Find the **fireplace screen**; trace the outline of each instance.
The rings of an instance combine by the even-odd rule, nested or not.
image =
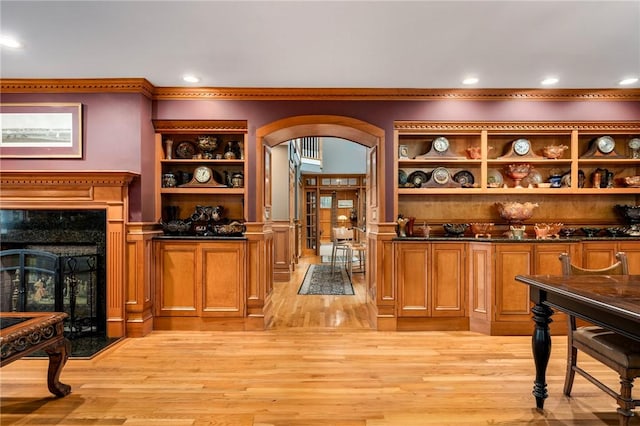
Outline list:
[[[0,209],[0,310],[5,311],[53,311],[66,312],[69,316],[65,323],[65,335],[71,340],[72,356],[89,356],[110,340],[106,335],[106,210],[42,210]]]
[[[65,334],[69,339],[96,334],[99,330],[99,324],[97,298],[98,270],[98,254],[70,254],[58,255],[45,251],[25,249],[0,250],[0,271],[2,282],[2,311],[38,312],[43,311],[67,312],[69,316],[65,324]]]

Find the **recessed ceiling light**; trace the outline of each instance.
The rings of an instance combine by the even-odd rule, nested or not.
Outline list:
[[[183,76],[183,80],[186,82],[193,83],[197,83],[201,80],[199,78],[193,75],[188,74]]]
[[[548,77],[544,79],[541,82],[542,85],[553,85],[557,83],[558,83],[559,79],[555,77]]]
[[[475,77],[467,77],[461,82],[466,85],[470,85],[475,84],[479,82],[479,79]]]
[[[5,35],[0,35],[0,46],[14,48],[20,48],[23,46],[22,45],[18,40],[13,37]]]
[[[619,84],[620,85],[630,85],[635,83],[638,82],[639,79],[636,77],[629,77],[631,78],[626,78],[620,81]]]

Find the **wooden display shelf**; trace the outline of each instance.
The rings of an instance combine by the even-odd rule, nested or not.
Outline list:
[[[245,193],[244,188],[216,187],[178,187],[174,188],[163,188],[160,190],[161,194],[193,194],[214,195],[218,194],[231,195],[242,195]]]

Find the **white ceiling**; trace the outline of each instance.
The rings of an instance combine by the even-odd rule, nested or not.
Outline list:
[[[0,48],[0,77],[5,78],[146,78],[155,86],[358,88],[459,88],[464,77],[474,75],[480,79],[477,88],[537,88],[543,78],[552,74],[560,79],[557,88],[615,88],[623,77],[640,76],[640,1],[304,1],[20,1],[0,0],[0,32],[18,37],[25,46],[20,50]],[[202,78],[198,84],[185,83],[180,77],[188,71]],[[640,82],[627,87],[640,88]]]

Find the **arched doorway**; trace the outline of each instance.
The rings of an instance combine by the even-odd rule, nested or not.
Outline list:
[[[366,215],[367,230],[377,224],[379,218],[384,218],[384,182],[377,177],[382,175],[381,167],[384,163],[384,130],[363,121],[349,117],[326,115],[306,115],[282,119],[259,128],[256,132],[256,173],[255,180],[257,184],[255,200],[256,219],[264,224],[265,233],[270,233],[271,209],[271,149],[280,144],[301,137],[315,136],[322,137],[329,136],[348,140],[367,147],[367,199]],[[376,328],[376,296],[377,268],[373,267],[366,270],[367,307],[371,324]],[[375,239],[370,238],[367,231],[366,240],[369,253],[372,253],[370,265],[375,265]],[[269,300],[269,293],[272,287],[273,278],[270,274],[267,278],[265,300],[265,310],[268,310]],[[266,249],[267,262],[272,262],[272,246],[266,245],[271,248]]]

